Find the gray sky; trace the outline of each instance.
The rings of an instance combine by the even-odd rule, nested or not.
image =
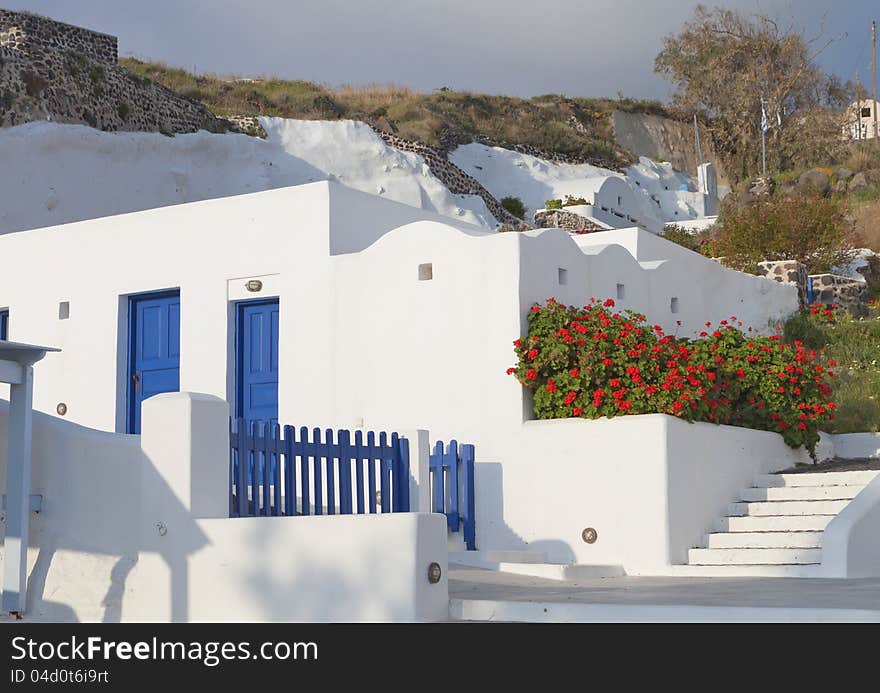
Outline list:
[[[379,0],[93,0],[0,0],[0,6],[25,9],[119,36],[120,54],[154,59],[201,72],[305,79],[332,84],[400,83],[425,91],[445,85],[452,88],[527,96],[551,92],[588,96],[632,96],[666,99],[671,92],[667,83],[652,73],[653,61],[664,35],[676,31],[692,12],[695,0]],[[818,32],[823,19],[827,36],[845,36],[819,59],[824,67],[848,80],[858,67],[864,83],[869,86],[871,13],[880,20],[880,3],[874,0],[721,0],[704,4],[766,11],[793,20],[810,34]]]

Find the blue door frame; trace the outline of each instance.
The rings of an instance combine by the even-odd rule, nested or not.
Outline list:
[[[129,321],[127,409],[126,432],[137,434],[141,429],[141,406],[143,401],[152,396],[164,392],[179,391],[180,329],[180,295],[178,290],[137,295],[129,297]]]
[[[9,309],[0,311],[0,340],[8,340],[8,333],[9,313]]]
[[[241,302],[236,305],[236,379],[235,406],[236,416],[247,421],[255,421],[275,425],[278,421],[278,355],[279,333],[279,300],[275,298]]]

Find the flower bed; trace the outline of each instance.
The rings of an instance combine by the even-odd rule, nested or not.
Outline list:
[[[602,302],[592,299],[584,308],[568,307],[549,298],[544,306],[533,306],[527,335],[513,343],[519,363],[506,371],[534,392],[534,413],[540,419],[573,417],[596,418],[632,414],[665,413],[691,421],[704,421],[780,432],[791,447],[804,445],[813,453],[821,425],[834,418],[835,403],[831,399],[830,371],[818,362],[822,351],[810,350],[800,343],[784,344],[778,335],[766,336],[743,330],[734,316],[714,326],[710,322],[696,340],[665,334],[661,326],[647,324],[645,316],[632,311],[617,312],[612,298]]]

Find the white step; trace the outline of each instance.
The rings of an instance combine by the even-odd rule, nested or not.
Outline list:
[[[740,500],[748,502],[808,500],[835,500],[852,499],[865,487],[861,485],[835,485],[831,486],[774,487],[751,488],[745,489],[741,492]]]
[[[847,500],[829,500],[827,501],[782,501],[735,503],[728,505],[728,516],[784,516],[807,515],[836,515],[851,501]]]
[[[865,485],[869,483],[879,474],[880,470],[861,470],[863,471],[784,474],[757,475],[755,481],[755,487],[795,487],[841,485]]]
[[[733,548],[717,549],[690,549],[688,556],[690,565],[769,565],[816,564],[821,563],[821,549],[789,548]]]
[[[546,562],[546,556],[543,552],[531,551],[516,551],[491,550],[487,551],[458,551],[449,553],[448,562],[452,565],[483,568],[497,570],[500,564],[542,564]]]
[[[785,531],[777,532],[735,532],[713,533],[706,536],[704,542],[705,548],[714,549],[745,548],[817,548],[821,547],[822,531],[805,531],[801,532]]]
[[[552,580],[567,581],[585,580],[599,578],[620,577],[626,574],[622,566],[612,565],[566,564],[553,564],[549,563],[537,564],[513,563],[501,563],[498,567],[499,572],[535,577]]]
[[[800,515],[798,516],[766,516],[762,517],[754,516],[724,517],[716,521],[716,531],[721,532],[772,532],[781,531],[785,532],[814,531],[822,531],[836,515]]]
[[[681,565],[671,566],[666,575],[678,577],[773,577],[808,578],[823,577],[821,565],[808,564],[798,565],[786,564],[788,565]]]

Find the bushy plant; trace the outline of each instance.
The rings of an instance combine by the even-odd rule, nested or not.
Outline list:
[[[520,219],[525,219],[526,207],[520,198],[513,196],[508,196],[501,199],[500,202],[501,206],[512,215]]]
[[[823,429],[830,433],[873,432],[880,430],[880,304],[873,302],[868,306],[868,316],[856,317],[836,306],[813,305],[786,321],[784,335],[786,342],[793,343],[797,340],[816,350],[823,349],[825,362],[837,364],[838,373],[835,384],[836,418],[826,423]]]
[[[567,194],[563,203],[563,207],[569,206],[573,206],[586,205],[590,204],[585,198],[581,197],[575,197],[571,195]]]
[[[561,210],[563,205],[562,199],[550,199],[545,201],[545,210]]]
[[[764,260],[796,260],[804,264],[810,274],[824,273],[853,259],[853,251],[846,219],[846,208],[840,198],[825,198],[813,195],[797,194],[762,196],[753,204],[743,205],[733,202],[724,204],[719,215],[720,233],[716,248],[717,253],[725,258],[725,265],[747,272],[756,273],[757,263]]]
[[[583,308],[565,306],[549,298],[545,305],[531,308],[528,333],[514,342],[518,364],[507,371],[534,393],[534,413],[540,419],[573,417],[596,418],[632,414],[665,413],[690,421],[705,421],[779,432],[790,446],[804,445],[813,453],[821,425],[834,418],[835,403],[831,401],[830,370],[819,362],[820,354],[799,342],[784,343],[779,335],[765,336],[743,329],[734,316],[713,327],[710,322],[695,340],[665,334],[661,326],[648,324],[645,316],[630,310],[617,312],[612,298],[601,302],[593,299]]]

